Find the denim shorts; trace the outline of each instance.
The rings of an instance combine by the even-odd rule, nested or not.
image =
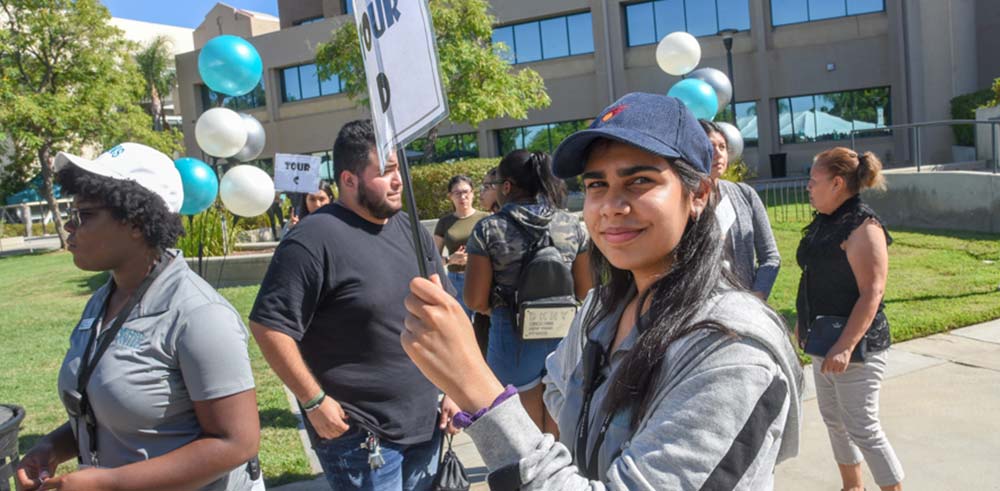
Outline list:
[[[560,343],[560,339],[522,341],[519,335],[514,329],[511,309],[504,307],[495,307],[491,313],[491,322],[487,352],[487,363],[503,385],[511,384],[521,390],[528,390],[538,385],[545,373],[545,359]]]
[[[465,272],[455,272],[449,271],[447,274],[450,282],[457,292],[455,297],[469,318],[471,319],[473,313],[466,305],[463,296],[464,294]]]

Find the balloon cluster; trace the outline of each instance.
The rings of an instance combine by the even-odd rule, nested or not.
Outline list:
[[[222,178],[220,183],[216,174],[204,161],[185,156],[174,163],[181,175],[185,197],[181,210],[182,215],[194,215],[207,209],[219,196],[227,209],[235,215],[247,217],[263,214],[274,200],[274,182],[265,171],[250,165],[238,165],[231,168]],[[259,84],[262,74],[262,61],[256,49],[247,41],[237,36],[223,35],[211,39],[202,49],[198,58],[199,74],[206,85],[215,92],[229,96],[240,96],[251,92]],[[214,157],[245,162],[256,159],[265,148],[265,130],[258,120],[249,114],[239,113],[223,107],[216,107],[206,111],[198,118],[195,129],[195,137],[199,146],[205,153]]]
[[[724,72],[713,68],[706,67],[695,70],[701,58],[701,48],[697,39],[687,32],[679,31],[665,36],[659,43],[656,50],[656,61],[660,68],[669,75],[688,77],[674,84],[669,90],[667,95],[681,100],[697,118],[710,121],[731,102],[733,88],[731,82]],[[739,130],[730,123],[720,122],[716,124],[722,129],[727,141],[730,164],[741,157],[744,145],[743,139]]]

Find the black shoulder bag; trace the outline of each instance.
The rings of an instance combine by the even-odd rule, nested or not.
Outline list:
[[[826,357],[832,347],[836,344],[847,325],[849,317],[839,316],[818,316],[812,320],[809,309],[809,274],[808,266],[803,269],[802,278],[804,286],[806,300],[804,304],[807,308],[807,312],[800,319],[806,326],[806,336],[804,351],[810,355],[822,357]],[[855,347],[851,354],[850,362],[863,362],[867,354],[867,337],[862,337]],[[876,322],[879,316],[883,315],[881,311],[876,314]]]

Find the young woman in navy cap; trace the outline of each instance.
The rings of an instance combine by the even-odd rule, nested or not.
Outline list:
[[[772,489],[774,464],[797,453],[801,368],[780,317],[763,302],[728,279],[722,268],[720,232],[714,212],[716,201],[708,175],[713,151],[697,120],[678,100],[660,95],[628,94],[601,113],[591,127],[566,138],[555,154],[554,169],[559,178],[581,175],[585,192],[584,218],[592,241],[592,265],[595,285],[579,311],[569,333],[546,362],[545,405],[558,424],[559,439],[536,430],[510,387],[504,388],[482,360],[463,312],[435,280],[414,279],[407,305],[410,315],[402,341],[405,350],[427,377],[456,401],[463,411],[454,419],[469,432],[490,471],[490,489],[576,490],[581,489]]]

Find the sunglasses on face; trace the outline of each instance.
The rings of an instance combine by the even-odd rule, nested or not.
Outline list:
[[[84,220],[93,216],[96,211],[111,208],[106,206],[95,206],[97,207],[79,208],[69,208],[67,211],[69,217],[70,223],[78,227],[84,225]]]

